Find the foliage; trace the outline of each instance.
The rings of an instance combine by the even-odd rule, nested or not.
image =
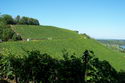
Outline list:
[[[0,37],[3,41],[8,41],[10,38],[11,40],[14,33],[12,29],[11,29],[9,25],[0,25],[0,34],[1,32]]]
[[[37,83],[41,83],[39,82],[46,83],[101,83],[99,82],[106,83],[118,83],[119,75],[115,69],[106,61],[101,61],[93,56],[94,52],[90,51],[85,51],[83,57],[85,58],[78,58],[73,55],[70,56],[68,52],[65,52],[63,55],[63,59],[55,59],[45,53],[39,53],[41,52],[36,50],[34,51],[27,51],[27,55],[23,57],[19,57],[19,56],[16,57],[12,55],[6,56],[0,56],[0,75],[2,78],[9,77],[6,79],[12,79],[16,80],[16,83],[31,83],[29,82]],[[84,74],[85,74],[86,74],[85,78],[90,78],[85,81],[84,76]],[[91,52],[92,56],[90,54]],[[87,62],[87,63],[85,62],[86,60]],[[86,67],[85,66],[86,63]],[[85,54],[86,53],[88,54]],[[85,56],[87,57],[84,57]],[[85,70],[86,69],[86,72]]]
[[[2,24],[4,25],[0,24],[0,39],[3,41],[7,41],[13,39],[14,40],[21,40],[21,37],[14,32],[10,27],[11,26],[7,25]],[[14,37],[13,38],[13,36],[14,36]],[[14,38],[15,36],[15,39]]]
[[[18,14],[15,19],[16,24],[19,24],[21,18]]]
[[[3,19],[4,23],[9,24],[15,24],[14,20],[11,15],[5,14],[4,15],[3,14],[1,18]]]
[[[118,73],[118,77],[119,83],[125,83],[125,71],[123,70],[122,70]]]
[[[62,56],[62,51],[65,47],[67,49],[70,55],[74,53],[74,52],[79,55],[75,56],[77,57],[81,57],[81,56],[83,52],[83,50],[88,49],[90,49],[94,51],[96,55],[96,57],[97,57],[101,60],[105,60],[109,61],[112,65],[114,67],[118,70],[118,71],[122,69],[124,70],[125,68],[125,62],[124,57],[125,57],[124,53],[121,53],[117,51],[113,51],[112,49],[108,48],[107,48],[99,43],[95,40],[91,39],[65,39],[67,40],[63,39],[58,39],[56,40],[41,40],[37,41],[33,40],[28,42],[27,41],[15,42],[10,42],[0,43],[0,48],[4,50],[3,48],[9,49],[12,54],[16,54],[21,56],[25,54],[25,51],[22,50],[23,47],[23,49],[34,50],[32,49],[40,50],[42,52],[48,53],[50,55],[55,58],[62,59],[63,55]]]
[[[23,17],[19,19],[19,16],[17,16],[18,19],[17,24],[30,25],[39,25],[39,21],[37,19],[26,17],[23,16]]]
[[[38,20],[33,18],[25,17],[26,16],[21,17],[18,15],[17,14],[16,18],[14,18],[10,15],[6,14],[0,16],[0,21],[4,22],[5,24],[10,25],[10,24],[13,25],[17,24],[30,25],[40,25]]]
[[[21,36],[16,34],[17,33],[15,33],[12,38],[12,40],[16,41],[21,40],[22,40]]]

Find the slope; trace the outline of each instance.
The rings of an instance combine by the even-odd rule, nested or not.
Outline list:
[[[66,39],[79,38],[79,35],[74,31],[64,29],[51,26],[35,26],[31,25],[33,26],[29,25],[15,25],[17,26],[12,26],[12,29],[16,32],[21,35],[23,39],[27,39],[28,38],[36,40],[53,39]]]
[[[0,43],[0,48],[4,50],[8,49],[12,54],[20,56],[25,55],[24,49],[25,50],[39,50],[44,53],[48,53],[50,55],[55,58],[61,59],[62,57],[62,52],[64,49],[68,49],[67,50],[70,54],[74,54],[75,53],[77,57],[81,57],[83,53],[83,50],[84,52],[86,48],[87,49],[93,50],[96,56],[97,57],[102,60],[106,60],[110,62],[114,68],[115,67],[118,71],[121,70],[125,70],[125,54],[123,53],[118,52],[104,46],[95,40],[87,37],[83,35],[83,36],[80,35],[75,32],[68,30],[57,28],[54,30],[57,30],[58,29],[58,34],[56,34],[57,31],[55,32],[53,32],[54,27],[50,27],[52,29],[50,29],[51,31],[49,31],[49,25],[48,28],[44,28],[43,26],[39,26],[41,27],[42,27],[41,31],[40,30],[35,32],[34,33],[34,29],[31,34],[34,36],[30,36],[35,39],[36,38],[42,39],[43,37],[45,38],[49,37],[53,35],[53,39],[54,38],[56,39],[46,40],[48,39],[42,40],[34,40],[27,42],[27,41],[9,42]],[[17,32],[20,31],[19,35],[20,34],[25,38],[29,38],[30,33],[28,34],[26,35],[27,30],[29,30],[32,31],[30,29],[39,28],[40,27],[38,26],[16,26],[12,27],[18,29]],[[48,35],[46,36],[44,36],[34,37],[39,35],[36,35],[42,33],[48,33]],[[42,32],[46,30],[42,30],[43,28],[46,29],[48,29],[48,31],[46,32]],[[19,27],[21,27],[24,29],[20,29],[19,31]],[[59,36],[55,36],[55,34],[57,35]],[[50,32],[52,33],[50,34],[49,32]],[[62,31],[64,33],[62,34]],[[29,29],[26,28],[31,28]],[[63,35],[64,35],[65,36],[61,36]],[[25,36],[24,34],[25,32]]]

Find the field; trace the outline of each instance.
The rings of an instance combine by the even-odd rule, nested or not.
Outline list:
[[[47,53],[53,57],[56,58],[61,59],[63,54],[62,52],[65,48],[71,55],[75,53],[75,56],[80,57],[82,56],[83,52],[87,49],[94,51],[95,55],[101,60],[105,60],[109,61],[112,65],[114,67],[119,71],[120,70],[125,70],[125,54],[115,50],[109,49],[111,48],[106,47],[102,44],[95,40],[96,39],[87,38],[87,36],[78,34],[74,31],[63,29],[55,27],[45,26],[37,26],[19,25],[15,25],[17,26],[12,26],[13,29],[25,39],[27,38],[31,38],[33,40],[27,41],[12,41],[8,42],[0,43],[0,50],[1,48],[4,52],[7,49],[9,52],[17,56],[21,56],[26,54],[24,50],[39,50],[43,53]],[[51,37],[53,39],[47,39]]]
[[[8,49],[11,53],[16,55],[21,56],[25,54],[24,50],[39,50],[43,53],[47,53],[53,57],[60,59],[62,58],[62,52],[64,49],[68,49],[66,50],[71,54],[75,53],[77,55],[74,55],[79,57],[82,56],[83,50],[84,52],[86,48],[87,49],[93,50],[96,56],[97,57],[102,60],[106,60],[110,62],[118,71],[122,69],[125,69],[125,54],[121,53],[117,51],[113,51],[113,50],[106,47],[100,44],[100,43],[93,39],[66,39],[60,40],[61,39],[57,40],[36,40],[27,42],[27,41],[12,42],[8,42],[2,43],[0,44],[0,48]]]
[[[39,40],[42,39],[40,40],[49,39],[67,39],[78,38],[81,36],[79,35],[74,31],[64,29],[51,26],[35,26],[31,25],[33,26],[29,25],[15,25],[17,26],[12,26],[12,29],[16,32],[21,35],[23,39],[28,39],[26,38]]]

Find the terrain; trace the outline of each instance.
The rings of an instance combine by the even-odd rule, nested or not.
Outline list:
[[[47,53],[53,57],[59,59],[61,59],[63,53],[61,52],[65,49],[71,54],[77,56],[77,57],[81,57],[86,49],[94,51],[95,55],[101,60],[105,60],[110,61],[108,62],[112,64],[111,65],[119,71],[121,70],[125,70],[125,54],[107,47],[101,43],[94,39],[84,34],[79,34],[75,31],[64,29],[52,26],[45,26],[27,25],[12,25],[11,27],[17,34],[21,35],[21,36],[23,40],[21,41],[11,41],[0,43],[0,48],[2,51],[3,52],[7,51],[14,55],[20,56],[25,55],[25,50],[39,50],[43,53]],[[28,38],[28,42],[27,40]]]

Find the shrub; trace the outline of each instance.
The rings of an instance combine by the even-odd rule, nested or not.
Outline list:
[[[16,34],[15,32],[12,38],[12,40],[16,41],[21,40],[22,40],[21,36]]]

